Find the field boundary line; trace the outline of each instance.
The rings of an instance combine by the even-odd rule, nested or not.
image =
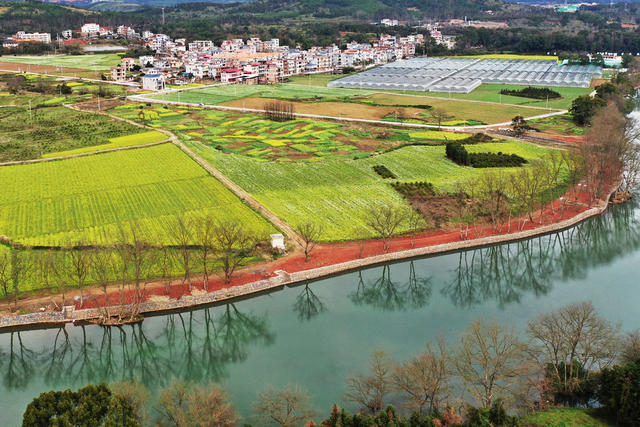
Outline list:
[[[0,167],[41,163],[53,161],[58,161],[89,156],[94,155],[142,148],[154,146],[169,143],[171,142],[169,138],[160,141],[144,144],[100,150],[83,153],[72,154],[64,156],[59,156],[48,158],[33,159],[0,163]]]
[[[153,128],[125,118],[120,117],[101,111],[96,113],[146,129],[160,131],[169,137],[169,141],[178,147],[194,161],[203,168],[214,178],[243,201],[260,214],[290,238],[295,245],[296,249],[303,246],[303,239],[294,228],[257,200],[246,191],[208,162],[197,154],[187,146],[172,132],[168,130],[160,128]],[[68,108],[76,109],[78,108],[68,104]]]
[[[446,131],[465,131],[477,129],[485,129],[511,125],[511,121],[484,125],[462,126],[442,126],[427,124],[408,123],[377,120],[330,116],[301,113],[292,113],[296,117],[334,121],[338,121],[375,124],[389,126],[436,129]],[[257,113],[261,114],[266,112],[265,110],[225,106],[220,105],[198,104],[185,102],[171,101],[153,98],[142,95],[132,95],[127,97],[130,101],[171,105],[177,105],[188,106],[226,111],[231,111],[249,113]],[[569,110],[557,110],[552,112],[536,116],[526,117],[526,120],[531,120],[544,118],[566,114]]]

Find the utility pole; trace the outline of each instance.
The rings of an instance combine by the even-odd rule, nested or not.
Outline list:
[[[31,100],[31,97],[29,100],[29,113],[31,123],[33,121],[32,118]]]
[[[164,7],[160,8],[162,9],[162,24],[164,27],[165,23],[165,9]]]

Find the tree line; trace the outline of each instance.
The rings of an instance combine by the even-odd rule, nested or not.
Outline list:
[[[209,214],[192,218],[175,217],[167,231],[171,244],[160,245],[149,239],[140,223],[134,221],[119,226],[113,245],[96,245],[80,239],[71,242],[66,247],[50,247],[26,248],[15,245],[6,250],[0,251],[0,292],[16,309],[21,294],[29,290],[31,281],[42,283],[46,289],[54,289],[60,294],[63,307],[67,304],[66,295],[70,288],[80,290],[79,306],[84,306],[84,290],[91,285],[96,286],[102,291],[101,309],[103,313],[103,320],[115,319],[120,322],[126,319],[133,320],[139,316],[140,304],[148,297],[148,288],[152,282],[163,286],[169,295],[174,284],[178,286],[182,294],[192,291],[195,276],[199,275],[203,287],[206,292],[211,279],[220,271],[224,283],[230,283],[235,272],[252,257],[264,253],[264,238],[238,220],[216,218]]]

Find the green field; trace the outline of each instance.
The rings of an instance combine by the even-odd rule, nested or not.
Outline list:
[[[560,109],[569,109],[573,100],[579,96],[591,93],[594,89],[590,88],[554,87],[547,87],[563,95],[561,99],[551,100],[547,104],[546,100],[538,100],[520,97],[500,95],[502,89],[518,90],[526,87],[522,85],[483,84],[468,94],[428,92],[428,96],[449,97],[453,99],[460,99],[486,101],[493,102],[501,102],[505,104],[513,104],[527,106],[546,107]],[[543,86],[534,86],[537,87],[545,87]]]
[[[523,418],[523,424],[528,426],[561,427],[612,427],[616,424],[598,416],[597,411],[592,409],[564,408],[554,408],[545,411],[535,412]]]
[[[289,223],[295,226],[303,221],[310,221],[322,224],[324,229],[323,240],[349,240],[375,236],[366,224],[366,212],[372,203],[405,204],[404,199],[373,171],[371,166],[384,165],[402,181],[429,181],[440,191],[454,191],[458,182],[464,183],[486,172],[485,170],[462,167],[446,159],[444,146],[410,146],[377,156],[359,160],[329,160],[321,162],[266,162],[233,154],[225,154],[196,141],[188,135],[182,135],[187,143],[204,158],[279,216]],[[549,150],[528,144],[516,142],[471,145],[467,147],[471,151],[514,153],[529,159],[541,158]]]
[[[78,148],[76,149],[59,152],[49,153],[42,156],[42,158],[49,158],[87,153],[104,150],[136,146],[150,144],[168,140],[168,136],[163,133],[158,131],[149,131],[120,137],[110,138],[109,143],[98,145]]]
[[[0,57],[0,62],[8,62],[25,64],[42,65],[56,67],[76,68],[86,70],[108,70],[112,67],[119,64],[121,60],[121,56],[114,53],[109,53],[105,54],[69,55],[43,56],[4,56]]]
[[[81,112],[60,106],[32,108],[31,112],[26,107],[9,107],[0,109],[0,161],[22,160],[39,158],[49,153],[57,153],[111,143],[113,138],[145,132],[145,130],[131,124],[113,119],[103,115],[85,112]],[[59,102],[58,98],[48,98],[48,102],[53,101]]]
[[[169,241],[166,232],[173,224],[176,213],[190,216],[211,213],[217,218],[237,218],[262,236],[273,230],[269,223],[249,208],[172,143],[151,147],[35,164],[0,167],[0,180],[5,189],[0,195],[0,234],[27,245],[68,245],[81,241],[101,244],[115,241],[119,225],[129,221],[138,221],[147,240],[163,244]]]

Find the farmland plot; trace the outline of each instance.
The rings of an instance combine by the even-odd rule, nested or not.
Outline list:
[[[454,191],[459,182],[463,184],[487,171],[457,165],[446,158],[444,146],[411,146],[369,158],[357,160],[329,160],[322,162],[264,162],[233,154],[224,154],[186,136],[188,144],[201,155],[279,216],[294,226],[303,222],[310,221],[323,225],[323,241],[346,240],[373,237],[374,233],[367,225],[367,210],[373,203],[402,204],[407,203],[392,188],[390,184],[379,177],[373,170],[373,165],[384,165],[402,181],[429,181],[440,191]],[[519,154],[528,159],[540,158],[550,150],[523,143],[514,142],[471,145],[470,151],[498,152]]]
[[[119,225],[131,221],[138,221],[148,240],[158,243],[170,242],[166,232],[173,224],[175,214],[182,214],[188,217],[210,212],[218,218],[237,218],[263,236],[273,230],[269,223],[246,206],[234,195],[174,145],[164,144],[158,146],[43,163],[0,167],[0,181],[7,190],[0,193],[0,234],[8,236],[15,241],[29,245],[70,245],[80,241],[101,244],[115,241]]]
[[[145,130],[133,125],[112,119],[103,115],[80,112],[63,107],[36,108],[31,111],[22,107],[12,107],[0,109],[0,161],[21,160],[39,158],[46,154],[110,143],[110,139],[123,136],[144,133]]]

